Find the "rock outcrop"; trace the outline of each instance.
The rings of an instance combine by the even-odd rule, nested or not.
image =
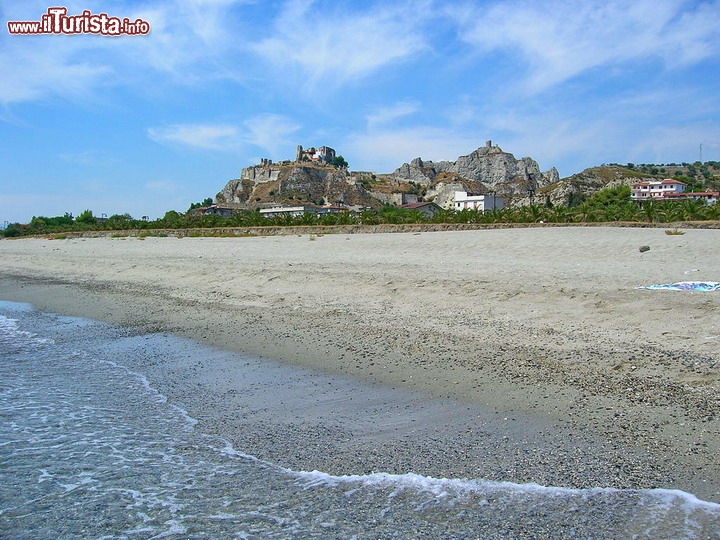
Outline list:
[[[485,187],[479,191],[493,191],[499,196],[507,198],[523,196],[530,190],[535,190],[557,182],[560,178],[555,168],[541,173],[537,162],[528,157],[518,159],[489,142],[466,156],[460,156],[455,162],[443,161],[437,162],[427,161],[417,158],[404,164],[391,174],[399,181],[413,182],[423,185],[432,186],[438,183],[438,175],[445,173],[455,175],[459,183],[476,182]]]
[[[249,209],[280,204],[312,204],[316,205],[341,203],[350,206],[380,207],[381,203],[370,195],[361,183],[357,183],[351,178],[346,170],[324,165],[292,163],[271,164],[267,163],[242,169],[241,177],[228,182],[215,198],[217,204],[225,205],[238,209]]]
[[[574,175],[559,180],[543,188],[536,193],[536,202],[540,202],[537,197],[542,197],[542,202],[549,201],[554,205],[567,206],[573,206],[588,198],[595,192],[605,188],[615,187],[619,185],[630,185],[646,177],[646,175],[632,171],[624,167],[613,165],[605,165],[587,169]],[[528,205],[528,201],[520,201]]]

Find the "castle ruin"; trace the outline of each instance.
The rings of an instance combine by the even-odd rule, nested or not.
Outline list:
[[[317,163],[330,163],[336,156],[335,150],[329,147],[323,146],[319,148],[311,147],[304,151],[301,145],[297,145],[296,162],[310,161]]]

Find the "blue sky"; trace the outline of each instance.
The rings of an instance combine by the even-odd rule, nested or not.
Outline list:
[[[349,162],[351,169],[387,173],[411,159],[454,160],[491,140],[517,157],[532,156],[544,171],[555,166],[563,177],[602,163],[697,161],[701,143],[703,161],[720,159],[720,0],[486,1],[383,0],[379,2],[222,0],[65,2],[69,14],[92,13],[147,21],[152,29],[146,36],[54,35],[10,35],[6,21],[38,21],[55,2],[0,0],[0,221],[27,222],[34,215],[52,216],[92,209],[96,215],[122,213],[155,218],[215,194],[244,167],[265,159],[293,159],[296,146],[331,146]]]

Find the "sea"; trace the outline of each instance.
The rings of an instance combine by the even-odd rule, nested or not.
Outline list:
[[[255,539],[336,538],[341,539],[472,538],[612,538],[693,539],[720,538],[720,506],[678,490],[621,490],[602,487],[582,489],[452,478],[433,478],[410,473],[335,476],[319,471],[291,470],[250,455],[221,438],[203,432],[189,412],[154,388],[145,375],[130,368],[130,355],[172,356],[183,345],[169,335],[140,351],[135,345],[122,349],[129,330],[90,320],[41,312],[26,304],[0,301],[0,538],[17,539],[186,539],[224,538]],[[209,346],[202,354],[217,354]]]

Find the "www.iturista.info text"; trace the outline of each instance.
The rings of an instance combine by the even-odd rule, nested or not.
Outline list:
[[[45,34],[98,34],[108,36],[137,35],[147,35],[150,31],[150,23],[139,18],[132,21],[128,17],[122,18],[109,16],[105,13],[94,14],[89,10],[85,10],[79,15],[67,15],[67,7],[51,7],[41,17],[41,21],[8,21],[7,26],[10,34],[30,35]]]

